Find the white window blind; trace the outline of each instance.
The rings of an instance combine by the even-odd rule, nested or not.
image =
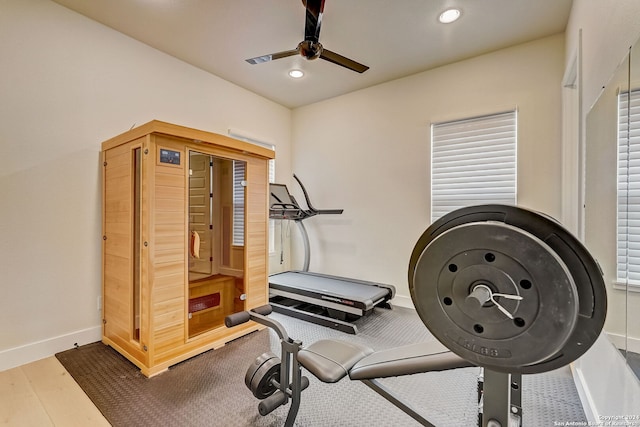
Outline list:
[[[243,184],[245,177],[246,163],[242,161],[234,161],[233,162],[233,240],[232,244],[238,246],[243,246],[244,244],[245,203],[245,188]]]
[[[245,179],[245,173],[246,165],[244,162],[234,161],[233,168],[233,245],[240,246],[244,246],[244,228],[245,212],[244,205],[245,195],[242,183]],[[275,228],[274,221],[270,219],[269,226],[269,252],[275,252]],[[275,182],[275,160],[271,159],[268,163],[268,178],[270,183]]]
[[[517,111],[510,111],[497,114],[442,123],[432,124],[431,129],[432,150],[431,157],[431,220],[434,221],[449,212],[459,208],[473,205],[494,203],[515,205],[516,199]]]
[[[617,240],[617,278],[618,282],[640,287],[640,89],[629,92],[623,92],[618,95],[618,184],[617,205],[618,209]]]
[[[276,249],[275,242],[275,220],[269,219],[269,238],[268,242],[269,248],[269,253],[275,253]],[[275,183],[275,159],[270,159],[268,165],[268,177],[269,183]]]

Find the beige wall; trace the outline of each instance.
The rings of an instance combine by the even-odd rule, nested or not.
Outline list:
[[[580,30],[582,31],[582,76],[583,110],[585,115],[599,95],[603,87],[607,82],[633,42],[640,36],[640,2],[632,0],[599,1],[589,0],[574,0],[572,10],[566,31],[566,51],[568,60],[573,52],[577,50]]]
[[[556,217],[560,216],[561,140],[561,83],[564,66],[564,36],[557,35],[432,70],[294,110],[293,115],[293,161],[295,172],[305,183],[318,208],[345,208],[344,214],[338,217],[317,217],[307,222],[312,247],[311,270],[396,285],[400,303],[410,303],[407,281],[407,265],[413,246],[430,221],[429,172],[430,123],[518,108],[518,203]],[[300,244],[294,250],[293,266],[302,265]]]
[[[94,337],[102,322],[96,303],[101,291],[101,197],[99,152],[102,141],[150,120],[157,119],[224,134],[230,128],[241,129],[276,145],[279,154],[279,175],[290,176],[290,110],[177,60],[47,0],[2,0],[0,8],[0,154],[3,160],[0,169],[0,357],[0,370],[31,357],[43,356],[72,346],[76,342]]]

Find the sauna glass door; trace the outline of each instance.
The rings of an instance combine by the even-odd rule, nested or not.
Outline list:
[[[189,157],[188,254],[188,312],[189,338],[205,332],[224,327],[224,317],[237,311],[244,293],[244,206],[245,192],[244,187],[246,166],[244,162],[222,158],[199,152],[191,151]]]
[[[213,204],[213,178],[212,157],[201,153],[191,152],[189,160],[189,240],[190,244],[189,269],[189,281],[210,276],[215,273],[213,262],[213,236],[218,227],[214,231]]]

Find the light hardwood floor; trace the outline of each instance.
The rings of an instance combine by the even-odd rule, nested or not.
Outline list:
[[[111,426],[105,418],[55,357],[51,356],[47,358],[15,368],[0,372],[0,425],[21,427],[70,426]]]

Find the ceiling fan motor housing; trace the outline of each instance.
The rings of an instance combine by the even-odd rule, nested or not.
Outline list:
[[[309,60],[313,60],[319,58],[323,50],[322,43],[316,42],[310,40],[306,40],[299,43],[298,47],[300,54],[304,57]]]

